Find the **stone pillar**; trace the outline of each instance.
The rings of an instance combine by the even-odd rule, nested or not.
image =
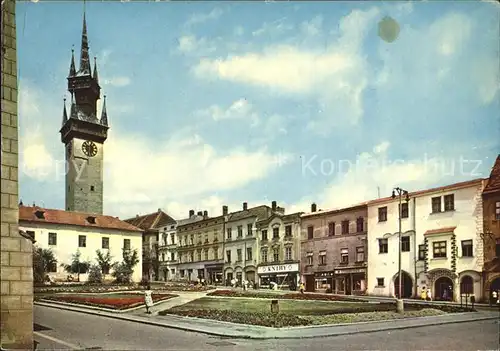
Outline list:
[[[20,235],[18,228],[18,156],[17,71],[15,12],[15,0],[5,0],[1,6],[2,24],[1,38],[2,46],[2,76],[1,101],[1,234],[1,344],[4,349],[33,349],[33,280],[32,257],[32,244],[30,240]]]

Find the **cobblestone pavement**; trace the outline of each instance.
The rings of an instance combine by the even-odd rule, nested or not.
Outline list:
[[[74,349],[133,350],[295,350],[373,350],[497,350],[499,343],[499,322],[493,320],[425,327],[393,331],[387,331],[344,336],[309,339],[274,340],[247,340],[223,338],[136,323],[40,306],[35,306],[35,321],[38,330],[35,335],[39,350]]]

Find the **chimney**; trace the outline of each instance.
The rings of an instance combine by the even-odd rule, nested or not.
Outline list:
[[[203,217],[206,218],[208,218],[208,211],[205,210],[203,213]]]
[[[312,203],[311,206],[311,212],[316,212],[317,210],[317,205],[316,203]]]
[[[272,201],[272,210],[275,211],[276,211],[277,206],[277,202],[276,201]]]
[[[222,205],[222,214],[225,215],[223,216],[228,215],[228,206],[224,205],[223,207]]]
[[[136,218],[140,217],[138,216],[140,215],[136,214]]]
[[[203,216],[203,211],[198,211],[197,214],[199,216]]]
[[[195,211],[194,210],[190,210],[189,213],[189,218],[193,217],[195,213]]]
[[[161,208],[158,208],[158,212],[161,212],[162,211]]]
[[[243,202],[243,210],[247,210],[248,209],[248,205],[247,202]]]

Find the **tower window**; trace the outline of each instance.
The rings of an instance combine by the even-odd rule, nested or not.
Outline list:
[[[94,186],[92,186],[94,185],[90,186],[90,190],[93,191],[95,190]]]

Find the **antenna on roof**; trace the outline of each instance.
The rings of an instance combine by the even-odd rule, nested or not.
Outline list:
[[[380,198],[380,188],[381,187],[377,186],[377,190],[378,198]]]

